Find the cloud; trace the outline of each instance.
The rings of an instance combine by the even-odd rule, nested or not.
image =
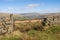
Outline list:
[[[2,9],[2,11],[12,13],[16,11],[17,9],[13,7],[8,7],[4,9]]]
[[[13,7],[9,7],[6,9],[10,10],[14,10],[14,8]]]
[[[21,10],[21,8],[9,7],[7,7],[6,10],[7,12],[12,13],[19,13]]]
[[[32,8],[35,8],[40,6],[40,4],[29,4],[24,8],[30,8],[28,9]]]

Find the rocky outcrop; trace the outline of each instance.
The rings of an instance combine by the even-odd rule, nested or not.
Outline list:
[[[43,19],[41,23],[42,24],[41,27],[43,29],[51,27],[57,24],[59,24],[60,26],[60,16],[56,15],[51,15],[53,16],[48,16],[44,18]]]
[[[10,14],[10,21],[7,22],[6,17],[2,17],[1,19],[0,30],[0,34],[10,33],[13,32],[13,28],[14,30],[13,25],[13,14]]]

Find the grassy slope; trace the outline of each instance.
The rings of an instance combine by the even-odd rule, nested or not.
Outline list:
[[[29,32],[23,33],[19,31],[15,32],[17,31],[14,32],[17,33],[13,36],[12,37],[13,33],[8,35],[10,36],[9,37],[5,37],[5,35],[2,36],[4,37],[0,39],[1,40],[60,40],[60,25],[56,25],[51,27],[45,31],[41,31],[33,30],[34,29],[27,31]],[[27,26],[29,29],[31,25],[32,26],[35,27],[36,26],[40,26],[38,24],[34,23],[32,24],[31,22],[29,25],[25,24],[21,23],[23,24],[19,24],[24,30]],[[9,14],[0,14],[5,16]],[[18,17],[19,17],[19,16],[18,15]],[[33,24],[34,24],[34,25],[33,26]],[[19,34],[19,35],[18,36],[18,34]],[[28,27],[28,26],[29,26],[29,27]]]
[[[24,33],[24,32],[23,33],[17,30],[17,31],[16,30],[14,34],[10,34],[8,39],[8,37],[4,37],[1,40],[60,40],[60,25],[55,25],[55,26],[53,26],[48,29],[44,31],[38,31],[33,29],[29,30],[29,31]],[[24,24],[20,24],[22,26],[22,28],[26,28],[28,26],[27,24],[24,25]],[[32,25],[31,24],[28,25],[33,26],[36,25],[36,24],[33,23]],[[12,35],[14,35],[13,37]],[[25,26],[23,27],[23,26]],[[34,24],[34,25],[33,24]],[[38,26],[38,25],[37,25]],[[15,35],[14,34],[15,34]]]

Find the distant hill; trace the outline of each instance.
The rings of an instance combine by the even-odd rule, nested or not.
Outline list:
[[[0,13],[0,18],[4,16],[5,17],[9,17],[9,14],[7,13]]]
[[[31,18],[39,18],[43,17],[54,16],[59,15],[60,17],[60,13],[46,13],[42,14],[38,13],[24,13],[20,15],[23,15],[24,17]]]
[[[30,19],[37,18],[43,17],[45,15],[38,13],[23,13],[25,14],[20,14],[23,16]]]
[[[13,14],[14,20],[24,20],[26,18],[22,16],[23,15],[17,14]],[[10,14],[8,13],[0,13],[0,18],[4,17],[9,18],[10,16]]]
[[[13,14],[14,18],[14,20],[22,20],[29,19],[40,18],[52,16],[60,16],[60,13],[47,13],[43,14],[37,13],[22,13],[20,14]],[[0,18],[4,16],[4,17],[9,18],[9,15],[11,14],[7,13],[0,13]]]

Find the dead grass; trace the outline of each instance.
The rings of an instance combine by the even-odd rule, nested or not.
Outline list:
[[[45,28],[48,29],[44,31],[40,31],[41,24],[42,23],[38,21],[36,22],[26,22],[22,23],[24,22],[20,23],[16,23],[15,25],[17,30],[16,30],[10,34],[7,34],[0,37],[0,40],[60,40],[60,26],[58,25],[54,25],[56,26],[49,27],[49,29]],[[34,29],[35,27],[36,29],[37,30]],[[38,31],[38,29],[39,29],[39,30]]]

